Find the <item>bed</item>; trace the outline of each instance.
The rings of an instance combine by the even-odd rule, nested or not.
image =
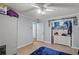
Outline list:
[[[60,51],[55,50],[47,47],[41,47],[39,48],[30,54],[33,55],[71,55],[71,54]]]

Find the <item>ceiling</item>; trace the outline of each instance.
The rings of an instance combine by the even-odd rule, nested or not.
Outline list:
[[[8,3],[7,5],[11,8],[17,11],[18,12],[23,14],[23,15],[35,18],[44,19],[53,17],[57,16],[68,15],[72,14],[79,13],[79,3],[47,3],[48,7],[48,8],[52,9],[56,9],[53,11],[47,12],[45,13],[47,14],[43,15],[37,13],[37,8],[36,8],[31,5],[35,3]]]

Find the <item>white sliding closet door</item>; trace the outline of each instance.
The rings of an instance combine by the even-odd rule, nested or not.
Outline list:
[[[4,15],[0,15],[0,46],[5,45],[6,45],[6,54],[9,55],[16,54],[17,50],[17,18]]]

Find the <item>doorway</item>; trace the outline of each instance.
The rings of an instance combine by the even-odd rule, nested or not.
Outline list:
[[[39,23],[33,22],[33,40],[36,41],[36,40],[39,41],[44,41],[44,24],[43,23]]]

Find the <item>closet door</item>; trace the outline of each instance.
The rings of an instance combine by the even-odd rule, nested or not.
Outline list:
[[[9,17],[8,15],[7,19],[4,20],[6,20],[5,25],[5,34],[7,39],[6,40],[7,44],[6,53],[9,54],[16,54],[17,49],[16,51],[17,45],[17,19],[14,17]]]
[[[37,40],[40,41],[44,41],[44,27],[43,23],[37,23]]]
[[[5,43],[6,41],[4,35],[4,20],[2,19],[6,18],[2,16],[4,15],[0,15],[0,46],[7,44]]]
[[[0,36],[2,36],[2,39],[0,41],[4,43],[3,46],[5,43],[6,47],[6,54],[9,55],[15,54],[17,50],[16,51],[17,45],[17,19],[15,17],[11,17],[4,15],[0,15],[0,20],[1,24],[0,25],[1,27]],[[1,31],[2,31],[2,32],[1,33]]]

